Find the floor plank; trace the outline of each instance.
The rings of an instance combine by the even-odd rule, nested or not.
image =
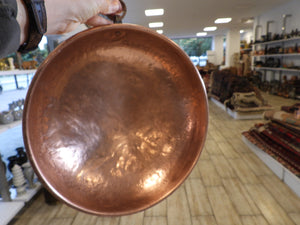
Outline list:
[[[268,223],[263,216],[257,215],[259,216],[242,216],[241,219],[243,223],[243,225],[269,225]]]
[[[217,223],[214,216],[196,216],[198,217],[193,217],[192,220],[192,224],[195,225],[217,225]]]
[[[167,202],[168,201],[164,200],[163,201],[154,206],[149,209],[148,208],[145,212],[145,216],[148,217],[163,217],[167,216]]]
[[[217,172],[217,171],[214,165],[210,159],[206,160],[202,160],[200,161],[198,166],[199,168],[199,172],[201,175],[201,177],[205,186],[217,186],[222,184],[222,182],[221,178]]]
[[[209,202],[208,199],[206,190],[201,180],[199,179],[190,179],[192,180],[187,180],[185,183],[186,191],[189,204],[189,209],[192,216],[209,215],[213,215],[213,213]]]
[[[144,218],[144,212],[140,212],[138,213],[126,216],[122,216],[120,219],[120,221],[119,225],[139,225],[143,224]]]
[[[252,197],[255,202],[257,206],[260,210],[262,214],[270,224],[294,224],[292,220],[290,219],[288,215],[283,209],[277,202],[269,192],[265,189],[263,185],[253,184],[249,185],[245,185],[248,191]]]
[[[142,225],[168,225],[167,220],[167,218],[165,217],[145,217],[144,222],[144,224]]]
[[[268,191],[268,192],[272,194],[273,197],[276,197],[276,200],[287,213],[296,213],[300,211],[300,198],[289,188],[277,177],[275,176],[263,176],[259,178],[263,184]]]
[[[242,225],[242,223],[237,212],[233,206],[231,201],[230,201],[229,197],[222,186],[210,186],[212,187],[207,187],[208,197],[212,207],[216,220],[218,224],[227,225],[231,225],[233,224],[238,225]]]
[[[235,172],[226,158],[221,154],[219,155],[211,155],[210,157],[218,173],[221,178],[234,178],[236,177],[236,173]]]
[[[168,224],[179,224],[192,225],[190,212],[184,185],[182,186],[172,194],[167,200],[168,214],[167,216]]]
[[[222,179],[226,192],[231,200],[235,208],[239,215],[256,215],[261,214],[259,210],[243,185],[239,180],[240,179]]]

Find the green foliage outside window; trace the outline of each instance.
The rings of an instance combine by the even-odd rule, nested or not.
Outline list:
[[[206,37],[202,38],[190,38],[174,39],[173,41],[179,45],[189,56],[199,56],[206,55],[206,51],[212,49],[212,38],[210,37]]]

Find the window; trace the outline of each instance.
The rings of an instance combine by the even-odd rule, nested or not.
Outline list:
[[[206,64],[207,57],[206,52],[208,50],[212,50],[212,37],[202,37],[200,38],[187,38],[173,39],[173,41],[179,45],[187,54],[191,59],[195,66],[197,65],[201,66],[205,66]]]

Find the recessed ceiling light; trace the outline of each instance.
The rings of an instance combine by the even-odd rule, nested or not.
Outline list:
[[[206,36],[207,34],[207,32],[200,32],[195,35],[199,36]]]
[[[224,23],[228,23],[233,19],[231,18],[219,18],[215,20],[216,25],[217,24]]]
[[[159,16],[164,14],[164,9],[148,9],[146,10],[145,11],[145,15],[148,16]]]
[[[240,34],[243,34],[245,31],[244,30],[240,30]]]
[[[206,27],[205,26],[204,31],[213,31],[217,30],[217,27],[213,26],[214,27]]]
[[[163,30],[156,30],[157,33],[162,34],[163,34]]]
[[[149,27],[152,28],[163,27],[164,23],[162,22],[152,22],[154,23],[149,23]]]

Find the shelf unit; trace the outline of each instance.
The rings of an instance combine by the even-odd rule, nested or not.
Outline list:
[[[283,39],[271,41],[257,43],[253,44],[253,47],[261,45],[277,44],[279,44],[285,42],[300,41],[300,37],[292,37],[294,38]]]
[[[255,70],[263,70],[276,71],[285,72],[283,71],[288,72],[293,72],[300,73],[300,70],[298,69],[280,68],[282,67],[279,68],[273,67],[254,67]]]
[[[36,186],[32,189],[27,188],[25,193],[18,196],[15,188],[10,188],[10,193],[12,201],[4,202],[0,197],[0,225],[5,225],[9,223],[20,211],[39,191],[42,187],[41,183],[35,177],[35,184]],[[6,105],[13,100],[19,99],[20,96],[26,94],[26,90],[21,89],[23,90],[19,90],[4,92],[1,95],[1,106]],[[15,76],[15,82],[18,82],[17,76],[21,75],[25,75],[34,74],[37,70],[14,70],[10,71],[0,71],[0,77],[5,76]],[[17,127],[22,125],[22,120],[18,120],[8,124],[0,124],[0,134],[9,130]],[[16,87],[18,86],[16,83]]]
[[[262,70],[266,72],[267,71],[279,72],[280,77],[280,81],[281,79],[282,72],[288,72],[295,73],[295,72],[299,73],[300,69],[292,69],[283,67],[277,68],[279,67],[260,67],[254,66],[255,59],[260,58],[264,60],[268,58],[281,58],[281,63],[282,65],[282,61],[294,59],[292,60],[299,60],[300,62],[300,53],[285,53],[283,54],[269,54],[261,55],[257,54],[252,56],[252,69],[255,70]],[[253,52],[255,52],[257,47],[263,47],[268,48],[269,46],[280,45],[278,46],[284,49],[286,47],[285,44],[292,43],[294,42],[294,44],[299,43],[300,45],[300,37],[295,37],[293,38],[285,39],[272,41],[264,42],[253,44]]]
[[[277,94],[279,91],[281,95],[283,94],[280,90],[282,84],[289,85],[288,81],[292,79],[295,86],[296,87],[292,90],[290,85],[290,90],[285,89],[285,96],[296,98],[300,98],[298,81],[300,77],[300,37],[295,37],[291,38],[264,42],[252,44],[253,52],[251,63],[253,71],[258,71],[261,75],[260,80],[264,87],[266,87],[271,90],[272,93]],[[286,88],[289,86],[284,86]],[[279,52],[278,54],[275,52]]]
[[[284,54],[274,54],[258,55],[253,55],[253,57],[295,57],[300,56],[300,53],[288,53]]]

